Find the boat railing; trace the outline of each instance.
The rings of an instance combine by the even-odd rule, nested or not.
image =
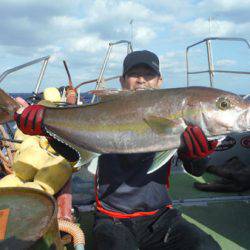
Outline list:
[[[97,78],[91,80],[85,81],[77,85],[75,88],[80,94],[79,89],[82,85],[83,85],[91,83],[96,83],[95,89],[99,89],[105,87],[103,86],[104,82],[105,82],[120,78],[120,74],[112,77],[104,78],[104,73],[107,67],[108,61],[109,63],[110,56],[113,46],[124,44],[127,46],[127,54],[133,51],[131,42],[126,40],[120,40],[118,41],[109,43],[107,52],[106,53],[104,60],[102,64],[100,72]],[[46,56],[28,62],[5,71],[0,75],[0,83],[10,74],[40,62],[43,62],[39,75],[35,89],[33,92],[34,98],[36,97],[39,91],[45,72],[50,56]],[[95,102],[95,95],[93,95],[91,102]],[[80,95],[78,95],[78,102],[76,103],[80,103]]]
[[[103,81],[103,76],[107,66],[110,56],[113,46],[119,45],[121,44],[125,44],[127,47],[127,54],[133,51],[132,44],[130,41],[124,40],[119,40],[121,41],[114,42],[110,42],[102,65],[101,68],[99,75],[96,81],[96,84],[95,89],[99,89],[103,87],[102,85]],[[115,76],[117,77],[112,77],[109,79],[107,80],[111,80],[121,77],[119,76]],[[94,102],[95,100],[95,95],[93,95],[91,102]]]
[[[75,87],[77,89],[82,86],[90,83],[94,83],[98,81],[97,77],[96,79],[88,80],[83,82],[79,84]],[[116,75],[118,76],[115,76],[107,78],[102,78],[102,82],[110,81],[111,80],[117,79],[121,76],[120,75]]]
[[[235,37],[208,37],[187,47],[186,50],[186,62],[187,82],[187,86],[191,85],[190,84],[189,77],[192,74],[196,74],[209,73],[210,85],[210,87],[213,87],[214,79],[214,73],[223,73],[242,74],[250,74],[250,71],[241,71],[223,70],[219,70],[214,68],[213,58],[212,53],[212,48],[211,41],[213,40],[232,41],[242,42],[246,44],[249,49],[250,49],[250,44],[248,40],[243,38]],[[189,52],[190,48],[191,48],[200,44],[205,42],[207,51],[208,66],[208,70],[196,71],[190,71],[189,68],[189,58],[188,60]]]
[[[37,94],[38,94],[39,89],[47,66],[48,62],[50,58],[50,56],[47,56],[43,57],[33,60],[21,65],[15,67],[7,70],[3,72],[0,76],[0,83],[10,74],[14,72],[18,71],[26,67],[28,67],[32,65],[36,64],[43,61],[43,64],[40,71],[36,86],[34,93]]]

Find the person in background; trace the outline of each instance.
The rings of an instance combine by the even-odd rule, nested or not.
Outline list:
[[[218,243],[209,235],[183,218],[178,210],[173,207],[168,191],[169,187],[170,161],[151,174],[146,174],[158,153],[120,154],[105,154],[100,156],[98,160],[95,183],[96,195],[95,221],[93,230],[95,245],[95,249],[110,250],[157,249],[181,249],[204,250],[221,249]],[[135,90],[160,88],[163,81],[159,68],[159,59],[155,54],[147,50],[131,52],[125,58],[123,64],[123,74],[120,79],[121,85],[124,90]],[[205,158],[211,154],[217,145],[217,141],[208,141],[201,129],[197,126],[188,125],[182,136],[182,146],[177,150],[187,172],[196,176],[202,175],[205,170],[204,164]],[[35,105],[27,108],[18,117],[17,122],[19,127],[24,133],[33,134],[45,134],[42,122],[42,117],[45,107]],[[73,161],[77,160],[77,154],[73,151],[51,138],[51,145],[68,160]]]

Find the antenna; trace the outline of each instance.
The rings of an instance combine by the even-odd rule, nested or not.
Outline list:
[[[209,37],[211,37],[211,21],[212,19],[210,15],[209,20]]]
[[[212,19],[210,15],[209,18],[209,38],[206,42],[207,52],[208,63],[209,71],[210,82],[210,86],[213,87],[214,77],[214,65],[213,61],[212,46],[212,41],[210,40],[211,36],[211,21]]]
[[[131,36],[131,45],[133,45],[133,24],[134,20],[132,18],[129,23],[130,24]]]

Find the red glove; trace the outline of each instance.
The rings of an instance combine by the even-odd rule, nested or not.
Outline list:
[[[218,143],[218,140],[208,141],[205,135],[200,127],[196,126],[189,125],[183,133],[182,136],[181,141],[182,139],[182,145],[179,150],[178,153],[181,160],[187,159],[194,160],[207,157],[209,155],[214,152],[215,149]]]
[[[21,114],[15,113],[14,118],[16,122],[18,127],[24,134],[33,135],[40,135],[44,136],[45,134],[42,123],[43,121],[43,116],[45,108],[44,106],[40,105],[31,105],[27,107],[26,107]]]

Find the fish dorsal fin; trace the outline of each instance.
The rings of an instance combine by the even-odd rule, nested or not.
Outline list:
[[[97,90],[93,90],[89,91],[90,93],[95,95],[99,97],[110,95],[117,94],[120,92],[122,92],[121,90],[115,89],[95,89]]]
[[[89,91],[90,93],[95,95],[99,97],[101,102],[113,100],[117,98],[121,98],[123,96],[131,94],[135,92],[135,91],[124,90],[110,89],[107,89],[103,90],[95,90]]]
[[[181,126],[179,126],[183,121],[180,119],[170,119],[163,117],[151,115],[146,117],[145,116],[144,120],[156,133],[163,134],[170,132],[174,132],[176,129],[177,128]]]

